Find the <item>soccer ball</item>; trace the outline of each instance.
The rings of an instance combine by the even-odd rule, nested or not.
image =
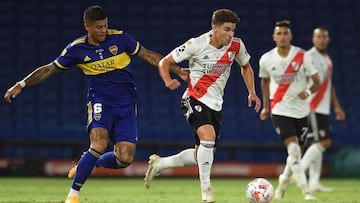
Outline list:
[[[251,203],[268,203],[272,200],[273,194],[273,187],[271,183],[267,180],[264,178],[257,178],[252,180],[248,183],[248,184],[245,191],[246,195],[246,197],[249,201]]]

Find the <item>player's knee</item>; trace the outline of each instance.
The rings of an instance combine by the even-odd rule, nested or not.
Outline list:
[[[132,162],[127,162],[121,161],[117,158],[116,157],[116,162],[120,169],[121,168],[125,168],[131,165]]]

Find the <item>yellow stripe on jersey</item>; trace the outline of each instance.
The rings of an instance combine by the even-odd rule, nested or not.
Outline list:
[[[136,44],[136,48],[135,49],[131,54],[131,55],[135,55],[138,51],[140,46],[140,44],[138,41]]]
[[[82,37],[78,39],[77,39],[71,43],[71,46],[73,46],[80,43],[85,43],[86,41],[86,37],[84,37],[86,36]]]
[[[117,55],[104,59],[88,63],[81,64],[77,64],[82,70],[85,75],[95,75],[111,71],[117,69],[121,69],[125,68],[129,63],[130,65],[131,60],[130,56],[125,52],[124,53]],[[57,65],[59,64],[55,62]]]
[[[108,33],[109,35],[116,34],[123,34],[123,31],[121,30],[112,29],[108,29]]]
[[[61,69],[66,70],[69,68],[62,65],[56,60],[54,62],[57,66],[58,67]]]

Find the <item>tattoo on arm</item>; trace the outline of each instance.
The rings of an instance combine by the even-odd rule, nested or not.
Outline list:
[[[56,74],[60,72],[60,70],[56,69],[52,64],[48,64],[38,68],[31,73],[25,78],[26,84],[28,86],[35,85],[42,82],[47,79],[51,76]]]

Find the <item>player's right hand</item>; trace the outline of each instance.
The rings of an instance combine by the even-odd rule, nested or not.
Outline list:
[[[260,119],[262,120],[266,120],[267,119],[269,115],[269,111],[265,108],[264,107],[260,113]]]
[[[21,84],[16,83],[16,84],[12,86],[12,87],[8,89],[4,96],[5,101],[9,102],[10,104],[12,101],[11,99],[15,98],[17,95],[21,93],[22,89],[20,85]]]
[[[178,88],[181,84],[177,79],[172,79],[170,80],[165,82],[165,86],[171,90],[174,90]]]

